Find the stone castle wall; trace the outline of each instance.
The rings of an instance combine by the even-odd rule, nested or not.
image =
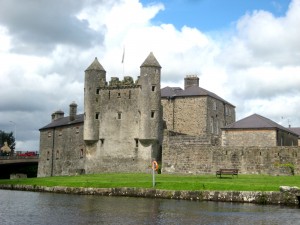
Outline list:
[[[247,129],[239,130],[226,130],[226,129],[222,131],[222,146],[254,146],[252,145],[264,147],[269,146],[298,146],[298,137],[288,132],[282,130],[268,129],[262,130],[264,129],[253,129],[245,130]]]
[[[163,144],[162,167],[162,173],[193,174],[215,174],[216,171],[221,168],[234,168],[239,169],[239,173],[244,174],[264,174],[277,175],[284,174],[288,175],[291,174],[291,169],[288,165],[294,164],[294,173],[299,174],[300,172],[300,147],[293,146],[283,147],[232,147],[210,146],[203,145],[198,137],[187,136],[183,137],[175,136],[166,136]]]
[[[274,130],[229,130],[231,131],[224,130],[226,131],[222,131],[222,145],[225,146],[253,146],[253,145],[265,147],[268,146],[276,146],[277,142],[276,137],[276,131]]]

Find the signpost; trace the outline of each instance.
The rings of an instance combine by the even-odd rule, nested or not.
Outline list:
[[[156,184],[155,179],[155,171],[159,170],[158,169],[158,163],[156,161],[152,161],[152,176],[153,180],[152,178],[153,187],[155,187]]]

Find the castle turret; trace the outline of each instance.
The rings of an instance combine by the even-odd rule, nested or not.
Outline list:
[[[140,139],[147,139],[158,140],[160,135],[161,104],[160,99],[160,87],[161,67],[157,60],[152,52],[151,52],[143,63],[140,67],[140,75],[138,84],[140,85],[139,105],[140,115],[140,126],[139,133]]]
[[[70,121],[71,121],[75,120],[77,112],[77,104],[74,102],[72,102],[69,106],[69,115]]]
[[[84,140],[87,142],[94,142],[99,140],[99,122],[98,120],[99,112],[97,112],[97,106],[96,101],[98,100],[100,87],[104,87],[106,83],[106,72],[102,66],[96,58],[93,62],[85,71],[84,95],[84,110],[85,108],[84,117]]]

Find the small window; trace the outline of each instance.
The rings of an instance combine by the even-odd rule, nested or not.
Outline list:
[[[210,126],[211,132],[213,135],[214,131],[214,119],[212,116],[210,120]]]
[[[97,88],[96,90],[96,94],[99,94],[100,92],[100,88]]]
[[[76,130],[76,134],[80,133],[79,132],[79,127],[77,125]]]
[[[155,116],[155,111],[151,111],[151,118],[154,118]]]
[[[84,152],[84,150],[82,149],[80,149],[80,158],[83,158]]]
[[[59,150],[57,150],[56,153],[56,159],[59,159]]]
[[[95,115],[95,119],[98,120],[99,118],[99,113],[98,111]]]
[[[156,86],[154,85],[152,85],[152,91],[154,92],[156,90]]]
[[[110,90],[108,93],[108,99],[110,99]]]
[[[139,139],[135,138],[135,146],[136,148],[139,147]]]
[[[122,118],[122,113],[120,112],[118,112],[117,118],[120,119]]]
[[[104,143],[104,139],[102,138],[99,140],[101,141],[101,145],[105,144]]]
[[[121,93],[119,91],[117,97],[120,98],[121,98]]]
[[[47,151],[47,160],[51,159],[50,158],[50,153],[51,152]]]
[[[48,137],[51,137],[52,135],[50,130],[48,133]]]
[[[213,110],[217,110],[217,106],[216,101],[213,101]]]

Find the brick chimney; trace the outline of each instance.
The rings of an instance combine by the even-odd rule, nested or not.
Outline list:
[[[74,102],[73,102],[69,105],[69,109],[70,121],[71,121],[75,120],[77,112],[77,104]]]
[[[198,79],[197,75],[187,75],[184,80],[184,88],[185,90],[190,87],[192,86],[196,86],[199,87],[199,77]]]
[[[52,122],[56,120],[64,117],[64,112],[60,110],[57,111],[53,113],[52,112],[51,119],[52,117]]]

